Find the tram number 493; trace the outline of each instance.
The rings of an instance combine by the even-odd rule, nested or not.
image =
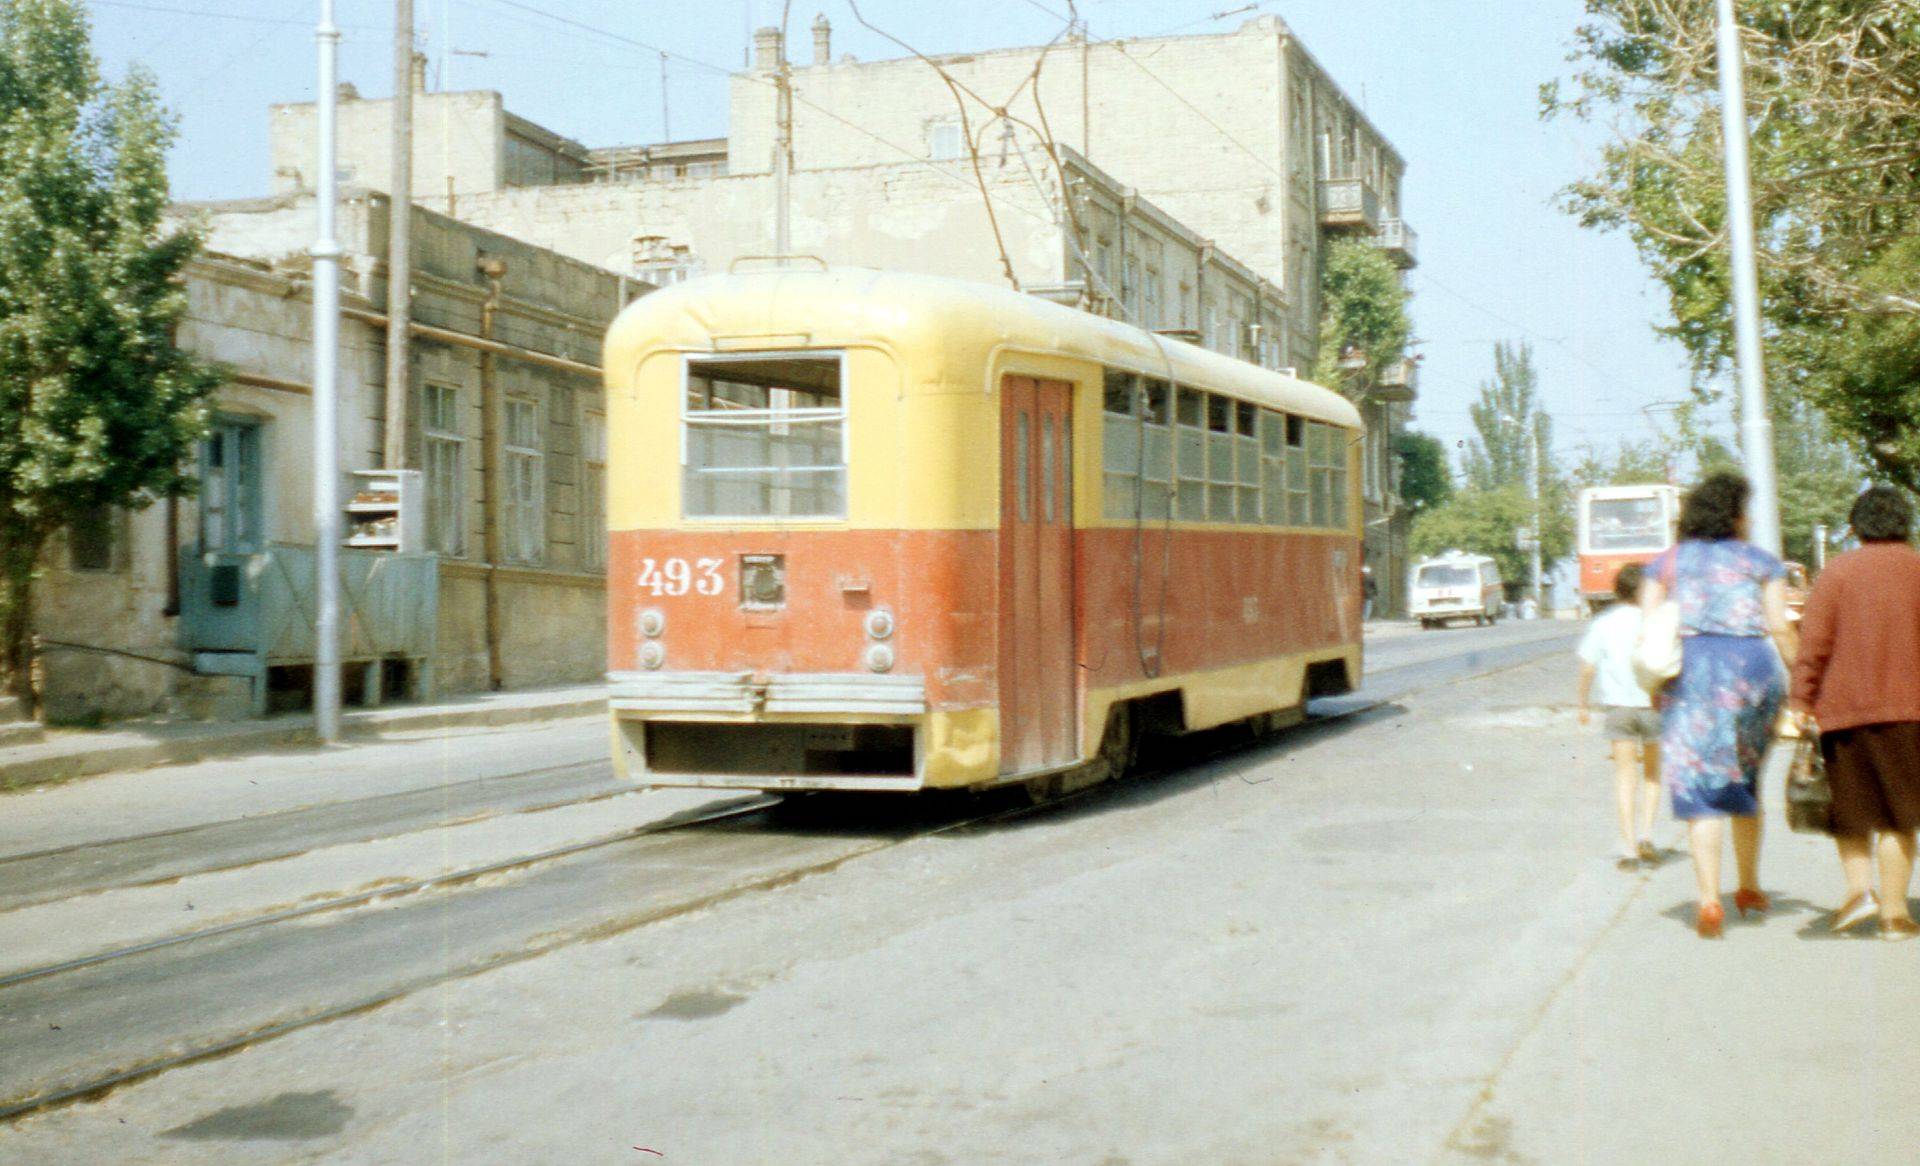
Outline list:
[[[655,596],[683,596],[692,593],[704,596],[718,596],[725,589],[721,569],[724,561],[718,558],[702,558],[691,562],[682,558],[671,558],[663,561],[647,558],[642,560],[636,586]]]

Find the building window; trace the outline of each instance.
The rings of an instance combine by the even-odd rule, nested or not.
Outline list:
[[[120,519],[119,511],[114,507],[102,505],[84,508],[69,524],[67,534],[69,569],[75,572],[107,572],[117,569],[116,552]]]
[[[927,142],[930,159],[937,161],[959,160],[966,152],[965,136],[959,122],[947,120],[933,122],[927,129]]]
[[[845,405],[839,356],[782,356],[761,354],[743,358],[689,358],[683,419],[683,511],[687,518],[845,518],[846,509]]]
[[[263,547],[263,480],[261,466],[261,425],[244,419],[218,419],[201,445],[200,531],[202,551],[241,553],[257,551]]]
[[[539,563],[544,553],[544,461],[537,403],[528,400],[508,399],[505,403],[504,471],[505,475],[503,518],[505,555],[509,560],[528,563]]]
[[[429,550],[455,557],[464,553],[465,515],[465,440],[462,430],[458,390],[454,387],[429,383],[423,387],[423,475],[425,480]]]
[[[607,530],[606,491],[606,465],[607,445],[605,416],[597,412],[588,412],[583,415],[582,436],[582,453],[584,466],[580,540],[583,550],[583,565],[596,569],[604,568],[606,561]]]

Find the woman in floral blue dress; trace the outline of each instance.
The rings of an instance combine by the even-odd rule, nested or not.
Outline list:
[[[1699,896],[1695,930],[1703,937],[1718,937],[1725,918],[1720,901],[1721,823],[1730,819],[1738,877],[1735,904],[1740,913],[1765,912],[1771,904],[1758,885],[1757,867],[1761,835],[1756,774],[1785,697],[1783,658],[1790,666],[1796,646],[1787,617],[1783,565],[1775,556],[1746,542],[1748,483],[1735,473],[1711,474],[1683,500],[1677,544],[1650,563],[1641,602],[1649,613],[1670,596],[1679,602],[1683,668],[1666,692],[1661,762],[1675,817],[1687,822]]]

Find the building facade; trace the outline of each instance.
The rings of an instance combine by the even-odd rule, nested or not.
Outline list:
[[[414,211],[413,335],[407,417],[409,546],[354,534],[345,553],[347,694],[350,701],[595,680],[604,670],[604,430],[598,347],[608,321],[647,285],[419,208]],[[51,548],[36,614],[44,702],[50,720],[80,721],[168,712],[231,717],[305,704],[311,683],[311,592],[313,539],[310,243],[314,235],[314,200],[296,196],[176,208],[205,227],[210,250],[187,271],[189,306],[178,343],[227,370],[200,455],[198,496],[102,515],[69,531]],[[378,511],[384,411],[386,196],[351,190],[340,205],[337,234],[345,250],[339,370],[341,497],[352,534]]]
[[[1050,46],[866,62],[833,58],[830,25],[816,19],[810,62],[790,62],[777,29],[757,33],[752,66],[732,76],[727,138],[591,149],[508,113],[498,93],[416,94],[415,196],[458,217],[610,269],[664,283],[772,254],[782,186],[773,162],[784,140],[792,166],[785,194],[791,252],[832,264],[864,265],[1010,284],[1274,367],[1312,368],[1317,358],[1321,251],[1334,236],[1370,240],[1405,270],[1416,262],[1417,239],[1402,214],[1405,161],[1278,17],[1257,16],[1230,33],[1099,42],[1071,36]],[[1367,414],[1368,554],[1388,609],[1396,608],[1405,567],[1392,446],[1415,394],[1412,363],[1370,369],[1347,386]],[[313,106],[287,104],[273,109],[277,182],[289,190],[310,185]],[[344,134],[343,167],[358,176],[385,175],[386,136]],[[355,98],[342,105],[342,125],[386,126],[389,103]]]

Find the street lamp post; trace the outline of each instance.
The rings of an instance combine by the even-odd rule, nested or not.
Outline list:
[[[1743,64],[1733,0],[1717,0],[1717,54],[1721,87],[1728,230],[1737,363],[1740,397],[1743,460],[1752,491],[1749,512],[1751,541],[1777,555],[1782,549],[1777,494],[1772,424],[1767,406],[1760,332],[1754,232],[1751,206],[1747,127],[1744,100]]]
[[[313,429],[313,511],[315,542],[315,653],[313,703],[316,736],[323,744],[337,741],[340,731],[340,605],[339,554],[343,519],[338,503],[337,374],[340,246],[334,236],[337,192],[335,125],[337,58],[340,32],[334,21],[334,0],[321,0],[316,37],[318,47],[316,237],[310,251],[312,259]]]

